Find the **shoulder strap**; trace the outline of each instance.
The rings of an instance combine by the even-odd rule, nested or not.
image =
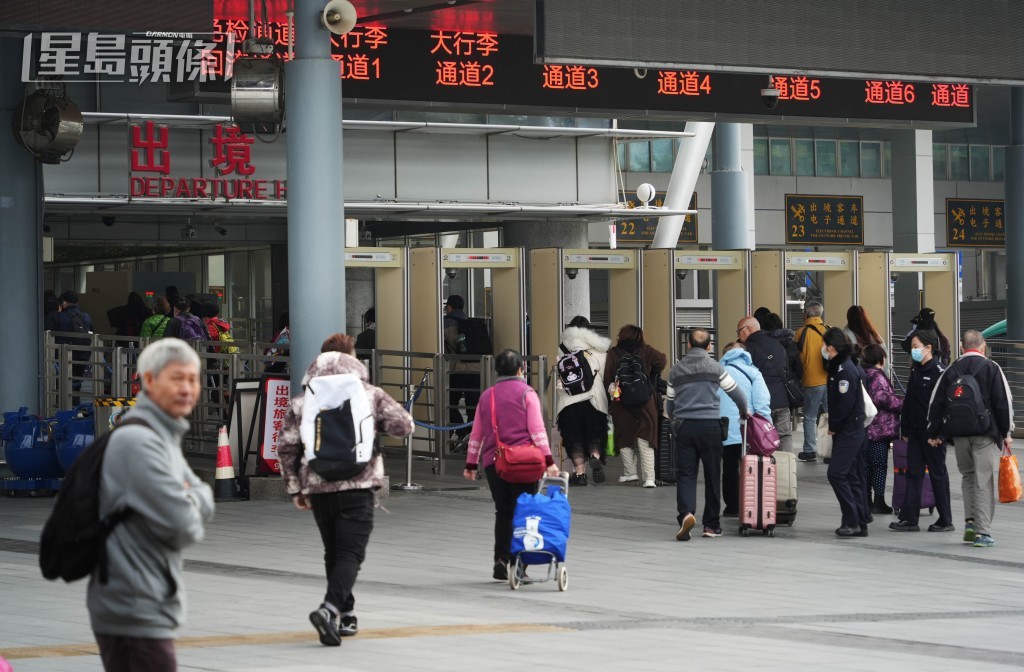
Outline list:
[[[563,353],[568,354],[571,352],[563,343],[559,343],[559,347]]]
[[[498,430],[496,417],[494,395],[495,397],[493,386],[491,389],[490,401],[491,421],[492,427],[495,437],[496,444],[501,444]]]
[[[732,363],[728,363],[724,365],[724,366],[737,371],[740,373],[753,385],[753,378],[744,371],[738,367],[733,365]]]

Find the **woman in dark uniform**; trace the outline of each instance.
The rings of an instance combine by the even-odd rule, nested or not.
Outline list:
[[[899,521],[891,522],[889,528],[898,531],[918,531],[924,473],[927,466],[939,519],[928,527],[929,531],[953,531],[949,478],[946,462],[946,443],[931,447],[928,443],[928,410],[933,390],[943,372],[943,368],[939,361],[940,353],[940,339],[936,332],[925,329],[915,331],[911,338],[911,356],[914,361],[912,366],[903,408],[900,431],[901,435],[907,442],[907,465],[905,498],[900,510]]]
[[[842,524],[835,532],[839,537],[866,537],[868,533],[867,525],[871,519],[868,509],[864,479],[863,452],[866,438],[864,422],[865,414],[862,388],[864,373],[852,359],[852,346],[843,331],[838,328],[829,328],[823,336],[822,356],[828,360],[827,400],[829,431],[833,442],[832,455],[827,474],[841,508]]]

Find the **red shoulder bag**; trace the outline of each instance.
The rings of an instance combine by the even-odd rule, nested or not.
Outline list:
[[[546,467],[546,459],[541,449],[532,443],[510,446],[502,442],[498,432],[493,388],[490,398],[491,422],[497,446],[496,450],[495,465],[497,474],[502,480],[512,483],[528,483],[537,481],[542,477]]]

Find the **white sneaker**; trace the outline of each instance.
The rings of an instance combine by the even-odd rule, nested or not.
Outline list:
[[[618,482],[621,483],[634,482],[639,480],[639,477],[636,475],[623,475],[618,478]]]
[[[654,480],[652,480],[648,479],[643,482],[642,487],[645,488],[655,488],[656,484]]]

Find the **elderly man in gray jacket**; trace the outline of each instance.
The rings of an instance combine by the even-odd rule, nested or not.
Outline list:
[[[705,500],[702,520],[704,537],[718,537],[722,535],[720,524],[723,429],[718,390],[722,389],[737,406],[740,418],[746,418],[750,413],[746,397],[723,366],[709,356],[711,345],[709,332],[703,329],[694,329],[688,336],[689,351],[674,365],[669,374],[666,409],[672,425],[677,461],[677,517],[680,527],[676,535],[677,541],[689,541],[696,521],[696,482],[699,463],[703,465],[705,481]]]
[[[106,542],[108,581],[104,585],[95,571],[89,582],[87,606],[106,672],[134,671],[169,672],[177,669],[173,638],[185,619],[185,592],[181,550],[204,537],[204,523],[212,519],[214,506],[211,488],[196,476],[185,461],[181,442],[190,425],[185,419],[196,405],[200,390],[200,361],[195,351],[179,339],[163,339],[147,347],[137,360],[143,388],[127,417],[145,423],[118,427],[109,441],[103,465],[100,489],[100,517],[127,509],[129,515],[115,527]]]

